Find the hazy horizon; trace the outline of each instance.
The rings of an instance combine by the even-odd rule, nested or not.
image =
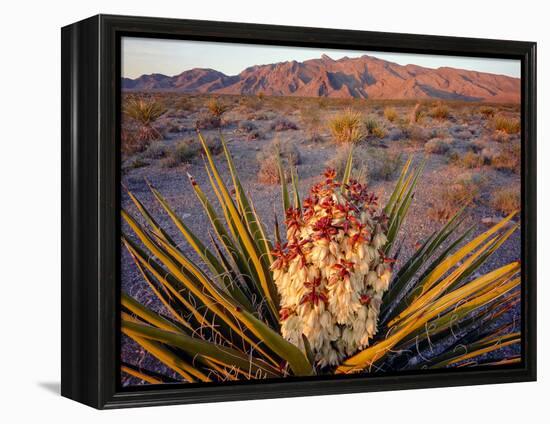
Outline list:
[[[391,53],[370,51],[358,51],[335,49],[326,49],[227,43],[180,40],[173,40],[127,37],[122,37],[122,76],[133,79],[145,74],[157,73],[172,76],[193,68],[209,68],[222,72],[227,75],[236,75],[248,67],[295,60],[301,62],[306,60],[319,58],[324,54],[336,60],[346,57],[354,58],[367,55],[402,65],[412,64],[429,68],[449,67],[520,78],[521,71],[520,60],[427,55],[421,54]]]

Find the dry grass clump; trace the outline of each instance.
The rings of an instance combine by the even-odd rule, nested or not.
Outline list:
[[[521,146],[519,142],[515,142],[501,147],[500,151],[493,156],[490,161],[490,166],[498,170],[507,172],[511,172],[519,174],[521,170]]]
[[[409,123],[413,124],[416,123],[420,123],[422,120],[425,114],[422,108],[420,103],[416,103],[415,107],[412,109],[409,115]]]
[[[451,149],[453,141],[452,139],[447,139],[435,138],[428,141],[424,146],[424,150],[428,153],[434,154],[438,154],[442,155],[447,153]]]
[[[377,118],[371,115],[371,116],[367,117],[367,118],[364,123],[367,134],[376,138],[384,138],[386,134],[386,132],[377,119]]]
[[[493,118],[493,125],[495,130],[504,132],[507,134],[516,134],[520,132],[520,121],[517,119],[509,118],[502,115],[498,115]]]
[[[494,141],[501,143],[505,143],[509,142],[510,138],[510,135],[504,131],[500,130],[495,130],[493,134],[493,137]]]
[[[221,103],[219,99],[215,98],[213,98],[208,102],[207,106],[211,114],[216,117],[221,118],[222,115],[228,110],[228,106]]]
[[[361,117],[361,114],[351,109],[347,109],[344,111],[337,115],[329,121],[329,129],[335,141],[341,144],[354,144],[364,139],[366,136]]]
[[[238,131],[246,136],[247,141],[257,140],[263,138],[263,134],[253,122],[247,120],[239,121],[238,127]]]
[[[159,142],[157,142],[152,144],[144,151],[143,156],[144,157],[150,159],[161,159],[167,156],[168,154],[168,148],[163,144]]]
[[[399,152],[393,151],[386,149],[370,149],[367,165],[368,177],[369,181],[376,181],[383,180],[388,181],[394,178],[398,173],[404,162],[403,155]]]
[[[369,149],[362,147],[354,148],[351,177],[363,184],[367,183],[368,177],[368,165]],[[335,156],[326,162],[326,167],[335,170],[338,178],[342,178],[344,173],[348,157],[349,157],[349,148],[338,150]]]
[[[444,104],[440,102],[438,104],[433,107],[430,111],[430,116],[435,119],[442,120],[444,120],[448,118],[450,114],[449,108]]]
[[[199,113],[195,122],[196,128],[201,129],[213,129],[220,128],[221,124],[221,118],[218,116],[216,116],[209,111],[204,110]]]
[[[387,181],[396,177],[404,162],[402,154],[388,149],[382,149],[371,147],[359,147],[353,150],[353,166],[351,176],[363,184],[369,181]],[[349,153],[349,149],[345,149],[338,152],[336,156],[327,162],[327,167],[335,169],[338,177],[342,177],[343,175]]]
[[[479,155],[471,151],[469,151],[460,156],[459,165],[463,167],[468,169],[472,169],[481,167],[484,163],[483,158]]]
[[[487,106],[481,106],[479,109],[479,113],[482,115],[486,118],[493,118],[496,112],[494,108]]]
[[[257,160],[260,166],[257,176],[259,182],[266,184],[276,184],[280,183],[280,179],[278,165],[278,157],[281,159],[285,169],[288,169],[288,166],[297,166],[301,161],[301,156],[299,151],[295,144],[291,142],[282,142],[276,138],[264,149],[258,153]],[[286,175],[287,179],[289,179],[291,175]]]
[[[518,188],[502,188],[494,193],[491,198],[491,204],[493,208],[505,215],[509,214],[520,209],[521,205],[521,201],[520,192]]]
[[[484,184],[485,180],[481,174],[476,173],[474,174],[467,174],[460,177],[455,181],[442,185],[436,190],[434,203],[431,204],[428,210],[428,216],[434,220],[445,221],[452,217],[463,206],[478,200],[479,195]]]
[[[121,131],[121,151],[124,156],[128,156],[145,151],[150,144],[150,140],[143,139],[139,137],[134,129],[130,128],[125,128],[123,127]]]
[[[393,107],[386,107],[384,110],[384,116],[388,121],[393,123],[395,121],[398,119],[398,114],[395,108]]]
[[[197,143],[192,140],[184,140],[177,143],[164,159],[162,159],[161,166],[168,168],[173,168],[178,166],[184,163],[188,163],[197,155],[199,151],[199,147]]]
[[[283,117],[278,117],[272,122],[271,126],[271,130],[279,132],[280,131],[293,130],[297,130],[298,126],[293,122]]]
[[[424,128],[419,125],[413,125],[404,123],[400,128],[403,138],[407,139],[413,142],[421,143],[425,143],[427,141],[431,138],[431,134]]]

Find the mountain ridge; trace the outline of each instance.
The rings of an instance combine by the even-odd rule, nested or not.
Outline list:
[[[158,73],[146,74],[134,79],[122,77],[122,89],[130,91],[172,91],[197,94],[205,93],[218,94],[255,95],[261,93],[267,95],[313,97],[384,99],[412,99],[433,98],[445,100],[484,101],[518,103],[520,99],[520,79],[508,76],[454,68],[450,67],[428,68],[413,64],[401,65],[368,55],[355,58],[344,57],[336,60],[325,54],[320,57],[299,62],[295,60],[262,65],[253,65],[242,70],[239,74],[230,76],[211,68],[195,68],[170,76]]]

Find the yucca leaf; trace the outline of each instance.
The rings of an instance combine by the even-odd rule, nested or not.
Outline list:
[[[394,208],[397,200],[397,198],[403,189],[403,183],[407,174],[408,174],[409,169],[412,162],[412,156],[410,156],[404,165],[401,172],[400,176],[384,209],[385,215],[389,215]]]
[[[291,179],[293,191],[294,207],[296,209],[301,210],[301,202],[299,193],[298,182],[298,176],[296,171],[294,167],[291,167]]]
[[[220,362],[230,367],[235,366],[253,375],[257,373],[263,374],[267,377],[276,377],[280,375],[279,371],[275,368],[264,362],[242,353],[234,349],[194,338],[180,333],[176,333],[124,320],[122,322],[122,328],[124,332],[143,338],[160,342],[180,348],[192,356],[196,355]]]
[[[501,336],[490,337],[467,346],[461,346],[458,351],[445,354],[435,360],[437,362],[430,368],[442,368],[486,354],[495,350],[521,342],[521,337],[519,332],[516,332]]]
[[[131,376],[135,377],[144,381],[150,384],[163,384],[177,382],[177,380],[172,379],[166,376],[162,376],[157,373],[123,362],[121,365],[120,370],[125,373]]]
[[[518,271],[520,267],[518,262],[511,263],[480,277],[445,295],[426,306],[417,310],[408,318],[404,321],[400,323],[398,328],[386,338],[347,359],[344,363],[337,368],[336,373],[345,373],[354,372],[370,367],[390,352],[396,345],[399,342],[429,321],[443,312],[452,307],[465,298],[477,292],[501,277]]]
[[[353,167],[353,153],[354,149],[353,144],[351,147],[350,145],[348,156],[346,162],[342,179],[342,190],[344,193],[346,185],[348,185]]]
[[[268,306],[275,317],[278,315],[278,309],[275,305],[273,297],[276,289],[272,280],[270,273],[265,270],[260,257],[259,251],[247,229],[242,221],[238,211],[233,202],[229,193],[214,162],[207,145],[200,133],[198,133],[199,139],[204,149],[211,170],[222,197],[224,206],[227,207],[228,211],[231,216],[232,222],[235,226],[243,247],[251,261],[256,272],[257,276]]]
[[[277,154],[277,163],[282,194],[283,208],[283,216],[290,207],[290,201],[287,184],[286,180],[286,176],[284,170],[280,156],[280,154]]]

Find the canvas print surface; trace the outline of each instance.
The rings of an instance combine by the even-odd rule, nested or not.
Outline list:
[[[121,46],[121,128],[120,383],[122,387],[162,384],[228,383],[262,379],[337,378],[435,372],[438,368],[465,371],[482,367],[513,367],[521,364],[521,219],[520,61],[509,60],[137,38],[125,37]]]

